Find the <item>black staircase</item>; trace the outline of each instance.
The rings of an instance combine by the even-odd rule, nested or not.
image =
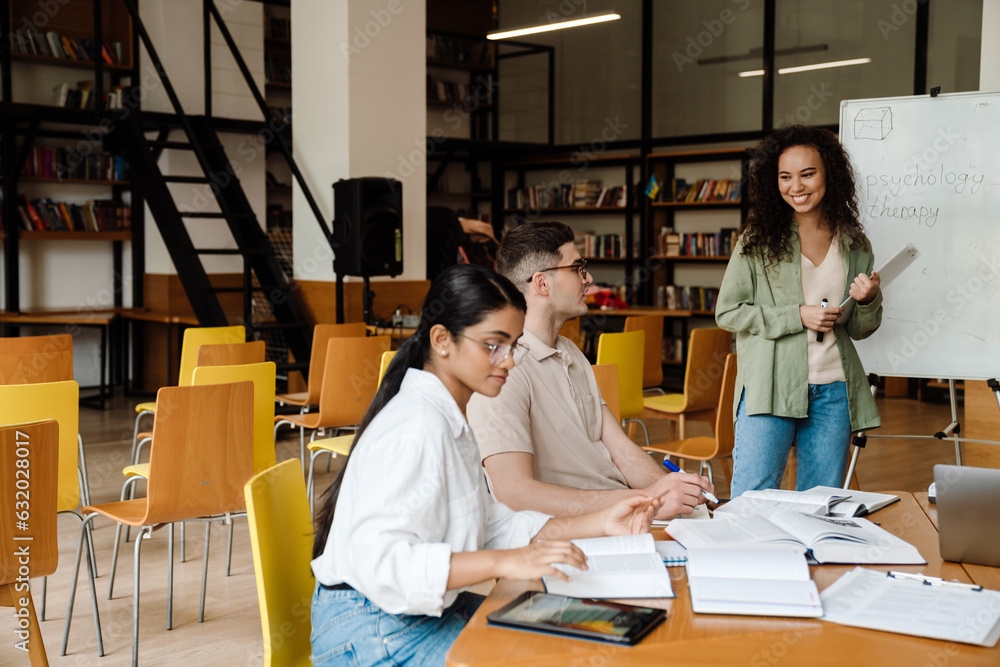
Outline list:
[[[295,358],[303,362],[310,358],[312,331],[264,230],[260,226],[210,119],[204,116],[190,116],[185,113],[138,13],[134,0],[122,0],[132,17],[133,25],[175,111],[168,124],[184,132],[187,141],[168,141],[170,128],[152,122],[138,109],[110,113],[115,141],[130,163],[135,185],[148,204],[199,323],[203,326],[220,326],[228,323],[217,294],[242,291],[244,308],[243,322],[252,338],[254,331],[279,330]],[[210,283],[201,258],[208,255],[240,255],[243,259],[244,287],[216,287]],[[186,226],[196,224],[198,219],[225,219],[237,248],[195,248]],[[218,203],[218,212],[180,212],[168,188],[170,182],[202,184]],[[193,151],[202,173],[191,176],[164,175],[159,169],[158,158],[163,149]],[[213,2],[206,0],[206,15],[214,17],[266,120],[270,116],[267,107]],[[275,140],[297,179],[315,216],[328,239],[330,232],[292,157],[284,137],[275,132]],[[252,293],[258,293],[269,305],[277,323],[254,323],[252,315]],[[146,139],[150,132],[158,132],[156,139]],[[301,369],[305,364],[293,365]]]

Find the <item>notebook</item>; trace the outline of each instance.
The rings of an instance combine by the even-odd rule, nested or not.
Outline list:
[[[939,464],[934,466],[934,473],[937,504],[940,551],[944,560],[991,566],[1000,566],[1000,530],[984,528],[988,526],[996,526],[997,517],[1000,512],[1000,469],[993,469]]]
[[[656,551],[652,534],[645,534],[614,536],[571,540],[586,555],[588,569],[584,571],[562,564],[553,565],[572,579],[568,582],[553,576],[541,577],[547,593],[580,598],[674,598],[670,578],[662,558]]]

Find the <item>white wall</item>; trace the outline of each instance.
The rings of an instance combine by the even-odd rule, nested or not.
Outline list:
[[[1000,91],[1000,0],[983,0],[982,35],[982,46],[980,70],[980,91]]]
[[[426,165],[425,37],[426,5],[422,0],[298,0],[292,5],[293,63],[293,146],[295,158],[329,225],[332,215],[332,184],[339,179],[367,176],[392,176],[403,182],[404,240],[404,280],[423,279],[425,273]],[[294,193],[294,258],[296,279],[334,281],[331,250],[296,183]]]

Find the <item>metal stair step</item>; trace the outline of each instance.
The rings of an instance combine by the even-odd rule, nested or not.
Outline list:
[[[210,181],[206,176],[187,176],[165,175],[163,177],[163,181],[169,183],[173,182],[176,183],[191,183],[208,184]]]
[[[152,147],[165,149],[184,150],[193,150],[193,145],[188,142],[183,142],[164,140],[165,141],[149,140],[146,142]]]
[[[298,329],[302,330],[311,328],[309,324],[303,323],[273,322],[261,322],[259,323],[253,323],[249,324],[249,328],[255,331],[269,331],[292,330]]]
[[[220,212],[180,212],[181,218],[207,218],[224,219],[225,215]]]

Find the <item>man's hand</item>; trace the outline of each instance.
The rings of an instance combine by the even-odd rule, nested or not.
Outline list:
[[[660,520],[669,520],[681,515],[691,514],[698,505],[707,501],[701,492],[706,490],[714,493],[714,486],[704,477],[690,473],[670,473],[646,488],[636,490],[641,494],[654,498],[661,498],[662,503],[653,518]]]

